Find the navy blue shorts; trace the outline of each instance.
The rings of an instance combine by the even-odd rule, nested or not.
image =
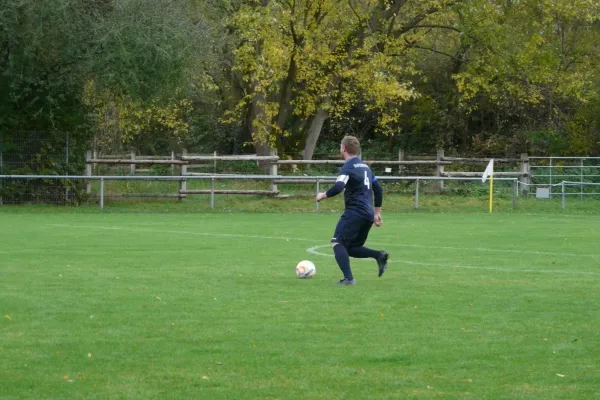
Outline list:
[[[373,224],[373,220],[368,220],[349,213],[344,213],[341,217],[336,227],[334,235],[331,241],[333,243],[338,243],[343,244],[346,248],[350,248],[363,246],[367,239],[370,230]]]

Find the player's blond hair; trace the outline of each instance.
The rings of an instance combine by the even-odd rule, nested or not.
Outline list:
[[[360,151],[360,144],[357,138],[353,136],[345,136],[342,140],[341,144],[345,147],[347,153],[351,155],[357,155]]]

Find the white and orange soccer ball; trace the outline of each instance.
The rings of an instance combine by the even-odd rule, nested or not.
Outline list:
[[[296,274],[298,278],[303,279],[309,279],[314,277],[316,273],[316,268],[314,264],[310,261],[306,260],[302,260],[304,261],[299,262],[296,267]]]

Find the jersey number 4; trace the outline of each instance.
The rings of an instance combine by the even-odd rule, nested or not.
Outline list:
[[[367,171],[364,171],[364,184],[369,190],[371,187],[371,183],[369,178],[368,175]]]

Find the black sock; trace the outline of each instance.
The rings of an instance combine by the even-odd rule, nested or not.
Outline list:
[[[353,278],[350,266],[350,261],[349,257],[348,252],[345,246],[341,244],[338,244],[333,247],[336,260],[340,268],[344,275],[347,280],[353,280]]]
[[[380,251],[370,249],[363,246],[359,247],[347,248],[348,255],[355,258],[373,258],[377,259],[380,255]]]

